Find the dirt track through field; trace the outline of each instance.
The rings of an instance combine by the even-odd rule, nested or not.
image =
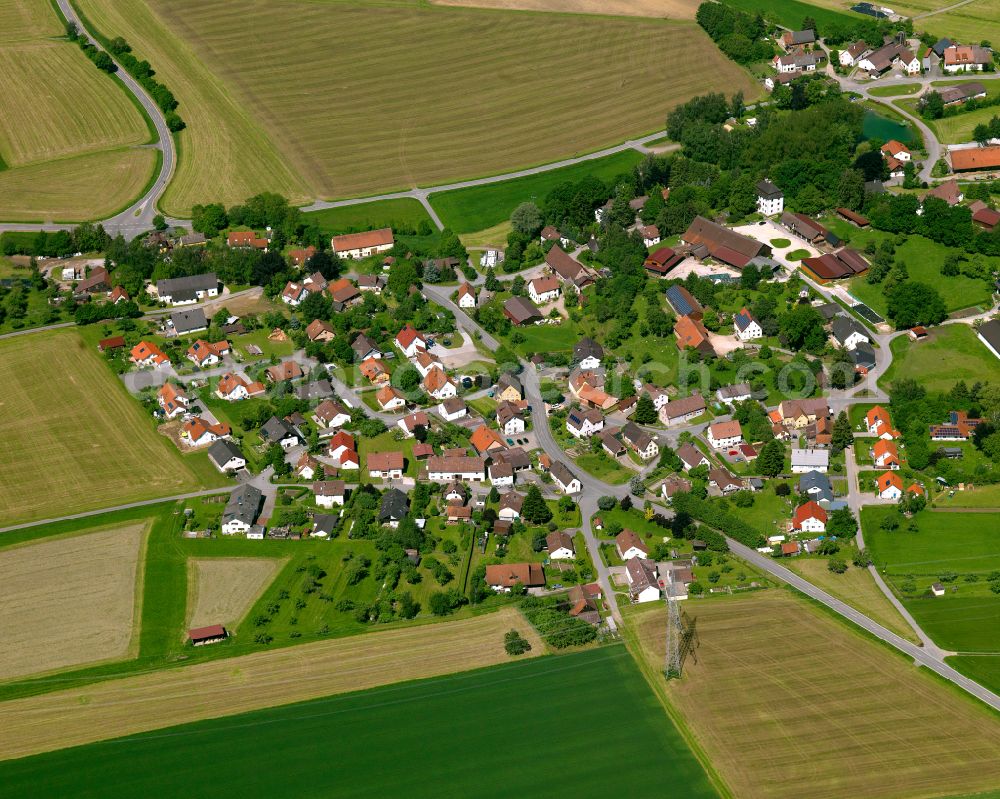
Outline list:
[[[95,662],[121,659],[127,655],[132,641],[136,608],[137,582],[146,526],[140,523],[114,529],[29,544],[0,552],[0,679],[5,680]]]
[[[278,572],[287,559],[269,558],[205,558],[189,560],[189,577],[188,626],[193,628],[217,624],[235,628],[257,598]]]
[[[769,590],[755,595],[686,604],[685,613],[696,619],[697,658],[688,660],[682,680],[669,684],[669,697],[681,711],[693,733],[738,798],[841,799],[848,797],[895,799],[969,794],[996,787],[1000,780],[996,741],[1000,724],[988,710],[918,671],[912,664],[827,617],[786,592]],[[662,668],[664,634],[663,613],[643,613],[636,618],[643,650],[652,665]]]
[[[518,611],[509,608],[469,619],[377,632],[183,667],[0,704],[0,759],[14,758],[209,718],[213,718],[396,682],[459,672],[507,661],[502,636],[515,627],[532,643],[531,657],[544,653],[544,644]]]

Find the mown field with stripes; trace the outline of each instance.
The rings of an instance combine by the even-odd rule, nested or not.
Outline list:
[[[113,213],[139,193],[152,173],[156,157],[150,152],[133,149],[151,139],[147,122],[124,90],[108,75],[98,70],[75,45],[61,38],[62,24],[52,5],[44,0],[0,0],[0,72],[3,76],[3,89],[0,93],[0,187],[0,220],[77,220]]]
[[[238,14],[222,0],[79,0],[82,11],[105,36],[126,35],[138,56],[148,59],[179,100],[188,128],[179,135],[180,158],[175,178],[163,202],[168,211],[180,214],[202,200],[240,201],[255,190],[271,189],[297,200],[359,196],[503,172],[587,152],[661,127],[671,106],[709,90],[756,92],[748,74],[723,57],[696,25],[690,22],[436,7],[407,0],[386,3],[259,0],[242,5]]]

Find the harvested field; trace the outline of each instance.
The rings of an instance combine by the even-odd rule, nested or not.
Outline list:
[[[207,558],[188,560],[188,628],[219,624],[235,628],[257,598],[272,580],[286,560],[276,558]]]
[[[0,605],[0,681],[97,662],[124,659],[129,653],[139,617],[137,579],[141,574],[141,559],[147,525],[139,523],[113,529],[53,539],[0,551],[0,579],[4,600]]]
[[[42,0],[0,0],[0,73],[5,77],[0,97],[0,218],[7,220],[43,220],[76,221],[109,215],[120,209],[141,192],[152,173],[156,156],[151,152],[125,149],[149,142],[151,135],[146,120],[121,85],[90,62],[77,45],[59,37],[63,26],[53,4]]]
[[[42,0],[0,0],[0,44],[59,35],[64,32],[50,5]]]
[[[791,558],[786,562],[787,567],[826,592],[861,611],[878,623],[900,636],[919,645],[919,640],[906,621],[881,591],[868,571],[851,566],[842,574],[836,574],[830,571],[827,565],[827,559],[807,558]]]
[[[70,330],[34,334],[0,341],[0,435],[7,449],[0,463],[0,517],[6,525],[30,521],[202,488],[195,473],[166,439],[157,435],[154,426],[95,351],[86,346],[78,332]]]
[[[76,689],[3,703],[4,735],[0,740],[0,759],[7,759],[180,724],[399,682],[472,669],[508,661],[503,648],[503,634],[514,627],[533,644],[529,657],[544,653],[544,644],[518,611],[509,608],[469,619],[367,634],[216,661],[97,684],[87,690]]]
[[[10,168],[93,151],[145,143],[150,137],[145,121],[124,91],[115,85],[112,79],[92,65],[76,46],[66,42],[43,41],[0,48],[0,74],[4,74],[4,89],[0,96],[0,133],[0,155]]]
[[[181,159],[164,203],[168,211],[180,213],[205,200],[239,201],[262,188],[280,190],[294,198],[359,196],[498,173],[591,151],[660,127],[670,107],[709,90],[742,91],[755,98],[759,91],[747,72],[726,59],[693,23],[575,15],[524,14],[428,5],[409,0],[392,3],[253,0],[234,22],[231,4],[220,0],[81,0],[83,11],[107,37],[124,33],[139,56],[148,59],[180,101],[188,127],[181,135]],[[282,178],[262,170],[276,158],[293,173]]]
[[[868,640],[789,593],[778,590],[686,606],[685,612],[696,616],[698,643],[696,662],[689,657],[682,680],[670,683],[666,692],[736,797],[835,799],[864,796],[906,799],[970,794],[1000,785],[1000,762],[995,755],[1000,723],[982,706],[920,672],[909,661]],[[653,609],[631,616],[638,628],[639,645],[652,666],[662,667],[664,632],[662,610]]]
[[[434,4],[444,6],[463,6],[495,9],[614,15],[683,19],[687,20],[695,18],[695,13],[699,4],[698,0],[636,0],[632,3],[628,0],[431,0]]]
[[[120,149],[97,152],[0,171],[0,218],[9,221],[80,221],[112,215],[128,204],[143,191],[158,161],[156,149]]]
[[[176,136],[179,147],[179,156],[174,175],[158,206],[166,212],[188,217],[192,205],[199,202],[220,201],[229,204],[240,202],[261,191],[275,191],[298,203],[314,199],[304,181],[289,169],[256,120],[251,118],[249,106],[237,100],[227,86],[209,71],[188,45],[163,23],[146,0],[76,0],[75,5],[101,34],[108,37],[122,35],[127,39],[137,57],[150,62],[158,77],[173,93],[180,103],[178,110],[188,127]],[[251,12],[247,8],[235,20],[245,36],[244,48],[254,50],[249,44],[257,33]]]

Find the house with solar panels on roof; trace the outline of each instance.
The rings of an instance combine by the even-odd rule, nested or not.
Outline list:
[[[676,284],[669,287],[666,292],[666,297],[668,302],[678,317],[686,316],[699,320],[703,318],[704,312],[703,306],[696,300],[684,286]]]
[[[763,331],[759,323],[754,318],[745,306],[741,311],[734,315],[734,329],[736,337],[741,341],[748,341],[763,338]]]

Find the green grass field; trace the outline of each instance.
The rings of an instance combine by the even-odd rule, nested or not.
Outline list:
[[[385,200],[303,213],[303,219],[308,223],[316,223],[325,234],[330,235],[388,227],[397,228],[401,225],[415,229],[423,222],[430,222],[430,218],[423,206],[415,199]]]
[[[188,127],[179,138],[182,146],[176,179],[163,203],[168,211],[179,213],[208,198],[233,203],[262,188],[282,191],[294,201],[359,196],[498,173],[592,151],[660,127],[670,107],[711,89],[758,94],[749,74],[722,56],[699,28],[689,22],[580,15],[531,14],[436,6],[414,0],[323,2],[258,0],[243,10],[254,19],[253,47],[247,47],[246,32],[232,24],[232,5],[223,1],[79,0],[84,11],[105,36],[124,34],[140,57],[147,58],[178,98]],[[491,47],[479,46],[486,35]]]
[[[479,670],[212,720],[0,764],[0,778],[9,797],[39,795],[120,797],[154,795],[218,796],[221,788],[230,795],[353,797],[386,795],[401,790],[414,797],[463,796],[508,797],[512,795],[566,797],[616,795],[638,796],[655,784],[677,796],[717,797],[706,775],[659,704],[624,647],[614,646],[562,656],[532,659]],[[261,768],[261,735],[267,739],[267,768]],[[543,769],[541,762],[559,763],[558,773]],[[142,770],[128,765],[143,762]]]
[[[55,37],[62,32],[62,19],[46,0],[0,1],[0,73],[5,76],[4,91],[0,93],[0,165],[0,218],[8,220],[80,220],[109,215],[141,193],[153,171],[155,160],[153,152],[130,149],[151,139],[145,118],[119,81],[99,71],[75,44]]]
[[[892,533],[882,530],[878,523],[891,509],[868,507],[862,513],[866,544],[876,566],[883,571],[896,589],[902,591],[909,580],[915,588],[904,597],[904,602],[917,621],[937,643],[947,649],[965,652],[1000,652],[1000,598],[989,589],[986,579],[993,571],[1000,569],[1000,530],[991,521],[994,515],[977,513],[939,513],[927,509],[916,516],[917,532],[908,531],[905,525]],[[948,573],[958,574],[958,578],[945,584],[948,593],[942,597],[933,597],[925,593],[929,585]]]
[[[868,89],[868,93],[873,96],[884,97],[895,97],[916,94],[921,88],[921,84],[907,84],[899,84],[880,86]]]
[[[974,329],[961,323],[935,328],[928,339],[914,343],[906,336],[896,337],[890,345],[894,360],[879,382],[880,386],[889,386],[893,381],[905,378],[916,378],[930,391],[949,391],[958,380],[964,380],[971,384],[977,381],[1000,381],[1000,363],[977,337]]]
[[[629,150],[617,154],[546,172],[485,185],[432,194],[430,201],[445,225],[458,233],[472,233],[487,229],[506,221],[516,206],[522,202],[531,201],[541,204],[547,194],[560,183],[578,181],[590,175],[608,181],[630,170],[643,159],[639,151]]]
[[[925,282],[935,287],[944,300],[946,309],[950,312],[988,303],[992,290],[987,282],[962,275],[945,277],[940,271],[947,255],[954,250],[918,235],[912,235],[896,248],[896,259],[904,263],[912,280]],[[852,247],[862,250],[871,242],[878,242],[893,238],[891,234],[871,229],[861,230],[838,218],[826,216],[823,222],[839,236],[849,242]],[[850,281],[850,292],[884,316],[886,311],[886,302],[882,284],[869,284],[863,275]],[[985,261],[995,268],[1000,269],[1000,258],[987,257]]]
[[[0,385],[4,385],[0,431],[9,453],[0,463],[0,519],[9,524],[64,515],[228,483],[201,454],[182,456],[166,438],[158,435],[153,424],[94,350],[86,345],[76,330],[64,330],[19,337],[0,342]]]

